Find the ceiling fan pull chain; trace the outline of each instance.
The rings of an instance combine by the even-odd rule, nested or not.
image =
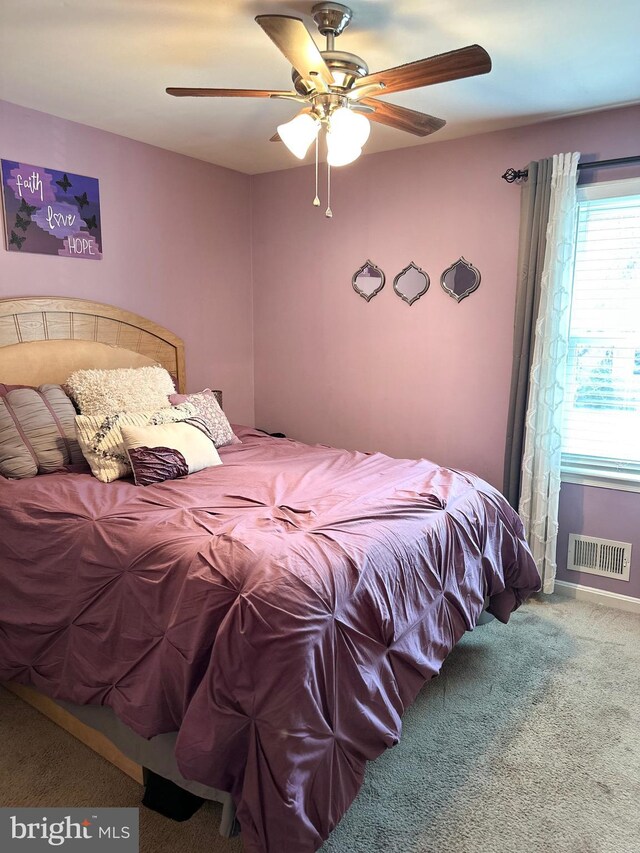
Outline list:
[[[326,218],[332,218],[333,215],[330,204],[331,196],[331,168],[330,164],[327,164],[327,189],[328,201],[327,208],[325,214]]]
[[[318,194],[318,135],[316,135],[315,144],[315,197],[313,201],[313,206],[320,207],[320,200]]]

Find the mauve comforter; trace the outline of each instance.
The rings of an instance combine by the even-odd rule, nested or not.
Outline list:
[[[144,489],[125,480],[105,485],[86,474],[53,474],[23,481],[0,481],[0,680],[14,679],[69,702],[108,704],[124,722],[144,737],[178,729],[177,758],[183,776],[233,792],[247,852],[254,853],[308,853],[317,849],[345,812],[362,783],[365,763],[399,740],[402,714],[466,630],[473,627],[489,594],[493,613],[502,621],[540,585],[518,517],[494,488],[472,475],[441,468],[427,461],[411,461],[305,445],[241,428],[242,444],[221,450],[224,466]]]

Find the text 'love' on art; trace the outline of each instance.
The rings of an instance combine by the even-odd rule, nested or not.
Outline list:
[[[1,160],[6,242],[8,251],[37,253],[98,260],[102,258],[102,244],[98,179],[7,160]]]

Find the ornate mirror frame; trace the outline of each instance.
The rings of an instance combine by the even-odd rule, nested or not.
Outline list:
[[[446,269],[442,274],[440,280],[441,285],[444,290],[459,303],[463,299],[479,288],[481,280],[481,275],[478,269],[461,256],[458,260]],[[461,269],[471,273],[469,277],[469,285],[462,293],[458,294],[455,290],[455,281],[452,287],[447,284],[447,278],[451,279],[452,275],[455,280],[456,272]]]
[[[368,302],[383,289],[386,279],[384,272],[368,258],[363,265],[356,271],[352,277],[352,286],[356,293]],[[371,293],[367,293],[358,287],[358,279],[361,275],[365,275],[368,270],[372,270],[379,274],[380,282],[379,286],[374,289]],[[373,278],[378,278],[378,275],[369,277]]]
[[[394,290],[398,296],[410,306],[424,295],[430,287],[430,278],[427,273],[413,262],[410,262],[402,271],[395,276],[393,284]],[[400,291],[399,284],[402,278],[411,270],[414,270],[424,277],[425,283],[424,288],[410,298]]]

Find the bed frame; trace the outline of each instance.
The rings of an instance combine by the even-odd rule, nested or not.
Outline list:
[[[47,383],[63,384],[74,369],[132,367],[160,364],[173,376],[178,392],[186,392],[184,344],[174,333],[154,322],[131,312],[107,304],[67,297],[30,297],[14,299],[0,299],[0,383],[36,386]],[[100,716],[101,708],[62,706],[34,689],[15,683],[5,683],[4,687],[47,717],[137,782],[143,784],[143,765],[174,781],[197,795],[224,804],[220,831],[226,838],[237,833],[235,811],[229,794],[184,780],[179,774],[173,758],[172,745],[165,735],[147,742],[123,726],[113,717]]]

